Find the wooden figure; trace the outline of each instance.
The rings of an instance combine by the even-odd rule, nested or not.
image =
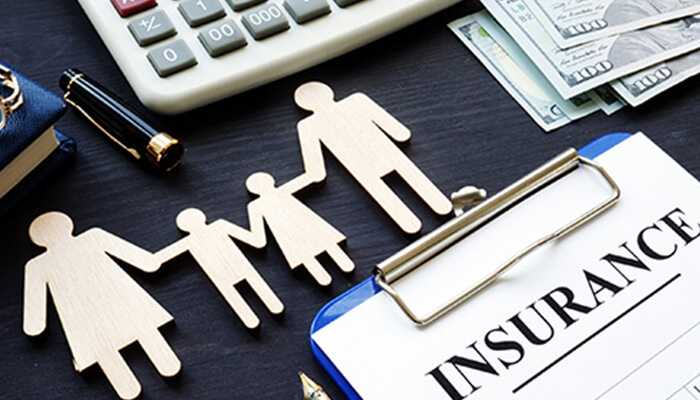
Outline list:
[[[451,202],[413,163],[392,141],[405,142],[411,138],[411,131],[364,94],[356,93],[340,101],[334,101],[334,93],[330,87],[320,82],[311,82],[301,86],[296,92],[295,97],[296,102],[300,107],[314,113],[298,124],[300,143],[306,172],[318,177],[325,178],[326,174],[321,144],[325,146],[344,166],[395,222],[407,233],[417,233],[421,228],[421,221],[390,188],[382,179],[391,172],[397,172],[428,205],[438,214],[447,216],[452,210]]]
[[[40,335],[46,327],[47,293],[51,294],[73,356],[74,367],[79,373],[97,363],[122,399],[133,399],[141,393],[140,384],[119,352],[134,342],[139,343],[161,375],[169,377],[177,374],[181,367],[180,361],[158,329],[173,320],[172,316],[139,286],[109,255],[124,261],[146,272],[154,272],[160,265],[154,255],[126,241],[99,228],[92,229],[73,237],[73,222],[66,214],[51,212],[38,217],[30,226],[30,237],[35,244],[46,248],[46,252],[29,261],[25,271],[24,331],[28,336]]]
[[[295,197],[295,193],[305,188],[316,180],[305,174],[279,187],[275,186],[275,179],[269,174],[260,172],[252,175],[247,179],[246,185],[249,192],[260,197],[248,204],[251,231],[256,235],[265,235],[265,222],[268,225],[289,265],[293,269],[303,265],[319,284],[323,286],[330,285],[332,278],[319,262],[316,257],[326,252],[344,272],[352,272],[356,265],[339,246],[347,238]]]
[[[225,220],[218,220],[210,224],[206,224],[206,216],[201,210],[192,208],[182,211],[178,216],[176,222],[180,230],[190,235],[157,253],[157,257],[164,263],[186,252],[191,254],[234,311],[248,328],[253,329],[258,327],[261,322],[234,286],[243,280],[247,281],[271,313],[280,314],[285,310],[282,303],[238,247],[231,239],[237,239],[258,248],[264,247],[266,242],[264,230],[256,235]]]

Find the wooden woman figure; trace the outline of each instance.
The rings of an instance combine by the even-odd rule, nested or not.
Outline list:
[[[303,265],[319,284],[323,286],[330,285],[332,278],[315,257],[326,252],[344,272],[352,272],[356,266],[339,245],[345,241],[346,237],[295,197],[295,193],[305,188],[313,182],[309,175],[303,175],[277,188],[274,178],[270,174],[259,172],[248,177],[246,184],[248,191],[260,197],[248,204],[248,210],[252,233],[264,234],[266,222],[291,268],[295,269]]]
[[[51,294],[73,356],[74,367],[79,373],[97,363],[122,399],[135,399],[141,392],[140,384],[120,354],[120,350],[138,341],[161,375],[169,377],[177,374],[181,367],[180,361],[158,329],[173,320],[172,316],[135,282],[109,255],[124,261],[146,272],[155,272],[160,265],[152,254],[126,241],[99,228],[92,229],[73,237],[73,222],[66,214],[51,212],[38,217],[30,226],[30,237],[35,244],[46,248],[46,252],[29,261],[25,271],[24,332],[32,337],[41,334],[46,328],[47,294]]]
[[[258,318],[234,286],[243,280],[247,281],[252,289],[261,299],[271,313],[280,315],[284,310],[283,304],[239,248],[231,239],[236,239],[258,248],[264,247],[266,240],[264,230],[256,235],[225,220],[217,220],[207,225],[206,215],[200,210],[192,208],[182,211],[178,216],[176,221],[178,228],[189,235],[179,241],[157,253],[160,260],[166,262],[185,252],[189,252],[239,317],[249,329],[257,328],[260,322]]]

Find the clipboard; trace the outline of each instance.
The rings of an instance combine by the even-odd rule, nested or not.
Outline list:
[[[315,358],[331,377],[348,399],[353,400],[362,400],[351,384],[342,373],[325,354],[313,339],[313,334],[326,326],[380,292],[387,291],[411,320],[418,325],[426,325],[448,312],[465,301],[470,297],[485,288],[502,273],[512,266],[507,264],[504,269],[487,281],[478,284],[444,307],[428,317],[419,317],[411,314],[410,307],[402,303],[400,296],[385,281],[374,276],[367,279],[331,301],[320,310],[312,322],[310,329],[310,345]],[[578,156],[593,160],[600,155],[631,137],[630,133],[612,133],[602,136],[577,151]],[[606,177],[616,191],[615,196],[586,215],[555,234],[565,234],[591,219],[615,203],[619,194],[619,190],[604,171],[599,171]],[[425,259],[420,259],[419,262],[400,272],[402,277],[423,263]],[[545,242],[533,246],[515,257],[513,263]],[[399,253],[382,264],[390,263],[403,254]],[[556,178],[550,177],[550,181]],[[457,242],[462,239],[458,237]]]

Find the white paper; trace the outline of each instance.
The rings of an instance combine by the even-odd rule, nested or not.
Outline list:
[[[647,399],[700,400],[700,289],[700,238],[688,242],[660,219],[670,214],[671,225],[686,221],[690,225],[682,230],[692,237],[700,234],[700,183],[642,134],[637,134],[597,158],[622,188],[622,198],[617,206],[573,234],[532,254],[491,288],[426,328],[415,327],[385,293],[378,294],[315,334],[313,338],[365,400],[410,399],[432,400],[549,399],[595,399],[610,400]],[[610,190],[595,172],[581,168],[517,206],[395,285],[420,315],[434,309],[526,245],[606,198]],[[571,289],[575,302],[591,308],[587,313],[565,310],[576,322],[569,324],[541,299],[560,286]],[[534,345],[523,336],[510,319],[517,314],[542,338],[546,339],[549,329],[528,306],[532,305],[552,327],[555,335],[543,345]],[[609,254],[632,257],[620,246],[624,243],[650,270],[617,264],[620,273],[600,258]],[[598,307],[583,269],[615,285],[620,291],[601,290],[596,297],[603,303]],[[521,345],[523,356],[516,350],[495,350],[484,343],[487,332],[500,328],[505,331],[490,334],[493,341],[511,340]],[[494,370],[483,372],[448,362],[454,356],[480,361]],[[642,237],[658,257],[676,251],[666,260],[653,259],[639,249],[638,234],[655,223],[658,229],[646,229]],[[433,371],[440,371],[452,391],[439,384]],[[565,300],[561,291],[550,297],[561,304]]]

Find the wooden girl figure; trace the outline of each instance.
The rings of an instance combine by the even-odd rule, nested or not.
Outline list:
[[[297,106],[314,113],[298,123],[300,144],[306,172],[324,177],[326,173],[321,144],[325,146],[355,178],[368,193],[406,233],[417,233],[421,228],[421,221],[391,189],[382,179],[392,172],[398,173],[427,204],[438,214],[446,215],[453,211],[451,202],[393,142],[407,142],[411,136],[411,131],[367,96],[361,93],[357,93],[339,101],[335,101],[333,89],[320,82],[310,82],[299,87],[295,95]]]
[[[323,286],[330,285],[332,278],[315,257],[326,252],[344,272],[352,272],[355,267],[354,263],[339,246],[347,238],[295,197],[295,193],[305,188],[313,182],[308,174],[303,175],[279,187],[275,186],[275,179],[269,174],[261,172],[251,175],[247,180],[246,185],[249,192],[260,197],[248,204],[248,209],[252,233],[265,233],[265,221],[269,227],[289,265],[293,269],[303,265],[318,283]]]
[[[146,272],[155,272],[160,264],[152,254],[118,237],[98,228],[91,229],[77,236],[73,236],[73,222],[66,214],[51,212],[38,217],[30,226],[30,237],[35,244],[46,248],[46,252],[29,261],[25,268],[24,332],[32,337],[41,334],[46,327],[47,293],[51,294],[73,356],[74,366],[78,373],[95,364],[99,366],[122,399],[133,399],[141,393],[140,384],[119,351],[135,342],[140,344],[160,374],[167,377],[176,375],[182,367],[179,359],[159,331],[160,327],[173,320],[172,316],[139,286],[109,255],[124,261]]]
[[[176,221],[179,229],[190,235],[157,253],[157,257],[164,263],[186,252],[190,253],[249,330],[258,327],[260,322],[258,318],[234,286],[245,279],[260,298],[272,314],[281,314],[284,310],[284,306],[277,296],[258,273],[255,268],[231,239],[237,239],[258,248],[264,247],[266,242],[264,229],[256,235],[225,220],[218,220],[210,224],[206,223],[206,216],[201,210],[192,208],[182,211],[178,216]]]

